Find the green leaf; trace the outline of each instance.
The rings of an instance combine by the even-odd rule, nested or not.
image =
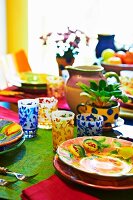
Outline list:
[[[121,98],[124,103],[127,102],[128,102],[129,98],[125,95],[123,94]]]
[[[102,137],[97,141],[101,143],[105,142],[106,138],[105,137]]]
[[[109,154],[111,155],[112,154],[118,154],[118,151],[116,150],[112,150]]]
[[[100,98],[102,102],[108,102],[110,99],[110,97],[101,96],[103,97]]]
[[[105,143],[107,144],[103,143],[102,144],[102,148],[108,148],[112,145]]]
[[[121,143],[117,141],[114,140],[114,142],[115,146],[120,147],[121,147]]]
[[[92,89],[90,89],[90,92],[91,96],[99,97],[100,96],[100,92]]]
[[[90,88],[95,91],[99,90],[98,89],[98,86],[96,82],[91,80],[90,81]]]
[[[100,80],[99,83],[99,90],[104,90],[102,89],[106,88],[106,81],[104,80]]]

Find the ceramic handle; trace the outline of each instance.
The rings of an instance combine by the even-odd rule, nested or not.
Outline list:
[[[106,79],[109,78],[113,77],[118,81],[116,82],[120,83],[119,75],[115,72],[106,72],[104,75]]]

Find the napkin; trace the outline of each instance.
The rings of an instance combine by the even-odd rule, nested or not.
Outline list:
[[[78,187],[70,182],[71,183],[66,182],[61,179],[56,175],[54,175],[49,178],[38,183],[23,190],[21,196],[22,200],[98,200],[98,198],[86,193],[84,190],[84,192]]]
[[[13,121],[18,123],[19,121],[18,113],[15,112],[4,107],[0,106],[0,117],[1,119],[5,119]]]

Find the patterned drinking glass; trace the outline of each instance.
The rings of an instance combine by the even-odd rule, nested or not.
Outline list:
[[[33,99],[23,99],[18,101],[18,111],[20,124],[22,127],[25,137],[26,138],[32,138],[36,136],[36,134],[38,126],[38,104],[37,100]]]
[[[38,127],[41,128],[48,129],[52,129],[52,121],[51,116],[52,112],[58,109],[58,100],[56,98],[52,97],[40,97],[38,98],[37,98],[39,105],[38,123]]]
[[[58,146],[59,145],[63,142],[69,139],[72,139],[74,136],[74,120],[75,114],[73,112],[64,110],[63,110],[58,111],[60,110],[52,112],[52,133],[53,145],[53,149],[55,152]]]

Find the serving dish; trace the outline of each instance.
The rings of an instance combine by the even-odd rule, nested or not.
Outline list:
[[[133,64],[109,64],[102,62],[101,63],[102,67],[104,67],[105,71],[108,72],[113,71],[117,73],[119,75],[120,75],[120,71],[125,70],[129,70],[133,71]]]
[[[20,139],[23,135],[22,127],[17,123],[15,122],[4,119],[0,119],[0,148],[4,146],[10,145],[10,144],[15,142]]]
[[[66,164],[59,159],[58,155],[55,155],[54,160],[54,166],[58,173],[60,174],[67,179],[71,181],[84,186],[91,187],[99,189],[108,190],[120,190],[133,189],[133,178],[131,177],[126,178],[122,179],[114,180],[105,180],[94,178],[91,176],[89,176],[89,174],[82,171],[80,171]]]
[[[118,179],[124,177],[133,176],[133,143],[129,141],[124,140],[110,137],[102,136],[94,136],[92,137],[79,137],[65,141],[58,147],[57,152],[58,155],[60,160],[69,166],[70,166],[81,171],[85,172],[91,176],[101,179]]]

